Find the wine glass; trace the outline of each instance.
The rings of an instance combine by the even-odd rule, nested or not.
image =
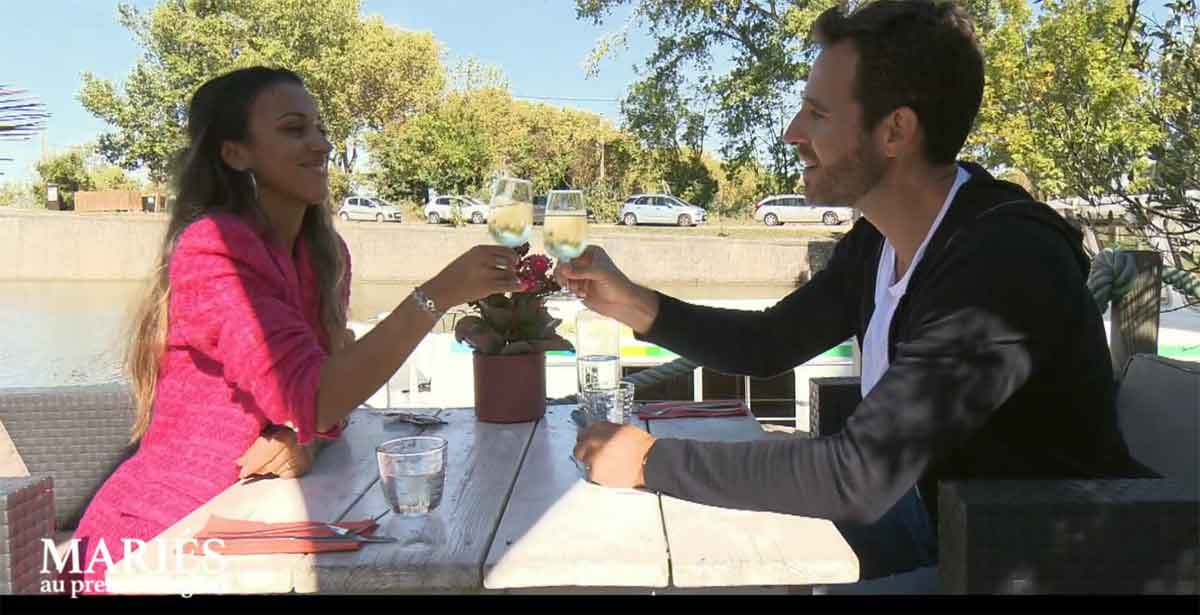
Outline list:
[[[587,246],[587,223],[586,210],[582,190],[553,190],[548,193],[544,224],[545,246],[547,252],[560,261],[566,262],[580,255]]]
[[[512,248],[519,247],[527,242],[531,233],[533,222],[533,207],[532,203],[533,187],[531,181],[510,177],[500,177],[493,182],[488,223],[489,233],[497,243]]]
[[[560,262],[566,262],[580,255],[587,246],[587,218],[583,192],[578,190],[553,190],[548,193],[544,223],[544,243],[546,251]],[[565,289],[551,295],[557,298],[566,299],[577,299],[573,293]]]

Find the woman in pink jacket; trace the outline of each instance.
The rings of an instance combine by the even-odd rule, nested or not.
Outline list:
[[[127,358],[138,410],[133,436],[140,448],[101,486],[76,529],[87,593],[102,593],[108,558],[115,564],[125,554],[122,539],[149,540],[248,474],[298,475],[312,462],[306,446],[318,439],[337,438],[344,418],[384,384],[449,307],[495,293],[520,289],[514,273],[518,258],[513,249],[476,245],[410,294],[369,333],[357,342],[346,328],[350,281],[350,253],[332,225],[327,172],[331,148],[315,101],[294,72],[259,67],[235,71],[205,82],[191,99],[187,129],[190,142],[177,167],[175,200],[153,285],[139,308]]]

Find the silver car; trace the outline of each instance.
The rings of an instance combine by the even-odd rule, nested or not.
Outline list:
[[[829,225],[836,225],[853,219],[853,208],[841,206],[826,206],[810,205],[803,195],[789,194],[769,196],[755,205],[754,219],[770,226],[775,226],[790,222],[819,222]]]
[[[453,216],[453,211],[457,208],[463,218],[474,224],[483,224],[487,222],[490,210],[488,205],[468,196],[449,196],[439,196],[428,202],[424,208],[424,214],[428,223],[437,224],[450,221]]]
[[[363,220],[381,222],[388,221],[398,223],[402,222],[402,214],[399,208],[380,198],[376,197],[352,196],[344,199],[338,215],[343,221],[358,220]]]
[[[706,211],[671,195],[661,194],[639,194],[628,197],[619,210],[619,218],[624,225],[629,226],[652,223],[665,224],[676,224],[680,226],[693,226],[706,223]]]

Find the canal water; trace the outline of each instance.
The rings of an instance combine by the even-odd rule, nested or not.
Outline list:
[[[0,282],[0,387],[31,386],[55,386],[109,382],[121,379],[120,360],[123,353],[131,313],[144,286],[139,282],[39,281],[35,282]],[[366,321],[391,310],[411,291],[412,283],[367,283],[353,284],[351,291],[351,320]],[[687,300],[700,301],[757,300],[770,302],[783,296],[791,289],[786,287],[707,287],[684,286],[662,288],[664,292]]]

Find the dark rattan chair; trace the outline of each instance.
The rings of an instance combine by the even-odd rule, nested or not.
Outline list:
[[[1197,440],[1200,435],[1200,364],[1137,354],[1129,360],[1119,383],[1118,410],[1122,432],[1134,458],[1164,477],[1160,479],[1011,481],[995,480],[947,481],[940,484],[938,505],[939,571],[942,592],[958,594],[1047,594],[1051,593],[1158,594],[1196,593],[1200,584],[1200,506],[1197,471],[1200,461]],[[839,431],[860,400],[858,378],[816,378],[811,381],[812,436],[830,435]]]

